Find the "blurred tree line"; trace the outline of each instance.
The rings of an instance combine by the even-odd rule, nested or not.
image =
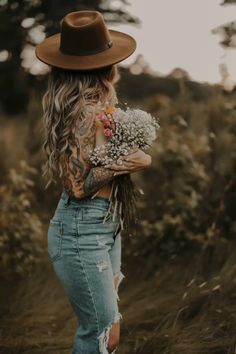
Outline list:
[[[223,47],[228,48],[236,48],[236,20],[233,20],[233,21],[221,25],[212,30],[212,33],[215,34],[219,34],[221,38],[220,43]],[[236,0],[223,0],[221,4],[221,6],[232,5],[236,5]]]
[[[103,13],[105,20],[110,23],[138,23],[138,19],[132,16],[127,10],[128,0],[123,0],[115,1],[116,7],[113,6],[114,1],[110,0],[88,0],[84,1],[72,0],[23,0],[19,1],[9,0],[0,0],[0,73],[1,77],[0,86],[1,93],[0,102],[0,109],[9,114],[16,114],[26,111],[29,98],[30,88],[39,84],[38,79],[22,66],[22,54],[25,47],[31,48],[33,54],[33,49],[37,43],[41,42],[45,36],[52,35],[60,31],[60,22],[65,15],[69,12],[80,10],[97,10]]]
[[[13,0],[0,0],[0,73],[1,77],[0,86],[1,93],[0,100],[0,111],[5,112],[10,115],[26,112],[31,88],[34,87],[40,88],[44,82],[41,77],[37,77],[37,73],[32,73],[28,68],[23,66],[23,55],[28,56],[31,61],[35,60],[34,55],[34,49],[35,45],[43,40],[45,36],[52,35],[60,31],[60,22],[67,12],[72,11],[90,9],[97,10],[103,13],[105,20],[109,23],[130,23],[137,24],[141,21],[128,12],[129,1],[125,0],[89,0],[85,1],[71,0],[21,0],[17,1]],[[236,21],[224,24],[212,30],[213,33],[220,34],[221,38],[220,44],[226,47],[236,47]],[[236,4],[236,0],[225,0],[220,4],[223,6]],[[28,52],[24,54],[26,47]]]

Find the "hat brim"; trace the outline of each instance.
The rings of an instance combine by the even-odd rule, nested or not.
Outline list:
[[[127,58],[135,51],[136,47],[136,42],[134,38],[127,34],[122,32],[113,30],[109,30],[109,31],[113,45],[109,48],[104,51],[92,55],[80,56],[64,54],[59,50],[60,42],[60,38],[61,34],[59,33],[46,38],[45,40],[36,46],[35,53],[37,58],[41,61],[48,65],[64,69],[77,70],[90,70],[108,66],[114,64],[118,63]]]

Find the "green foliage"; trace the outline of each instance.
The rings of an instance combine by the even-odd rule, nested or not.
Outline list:
[[[142,108],[160,117],[159,139],[150,151],[153,160],[151,168],[133,175],[138,187],[142,188],[145,194],[139,200],[140,223],[137,237],[127,237],[124,233],[122,250],[126,280],[119,289],[124,320],[123,327],[124,335],[120,345],[122,353],[145,353],[188,354],[233,353],[235,346],[236,307],[235,286],[236,269],[235,264],[235,228],[236,190],[235,185],[236,145],[235,141],[236,127],[236,102],[234,94],[224,95],[218,88],[210,87],[216,92],[204,100],[194,101],[183,86],[181,95],[173,100],[163,95],[153,96],[142,102]],[[8,156],[1,171],[3,185],[0,190],[1,207],[0,226],[0,264],[2,275],[9,279],[12,274],[24,275],[31,269],[30,276],[23,280],[20,287],[16,289],[9,288],[5,296],[5,314],[2,319],[0,352],[66,353],[71,347],[76,321],[62,288],[59,284],[46,257],[46,244],[42,239],[42,226],[36,214],[36,200],[42,218],[48,226],[49,215],[54,209],[58,200],[60,187],[55,187],[44,193],[40,173],[43,160],[41,148],[42,137],[40,133],[39,108],[32,99],[28,114],[21,124],[28,133],[23,135],[19,125],[11,129],[13,138],[1,153],[2,157]],[[11,143],[20,137],[20,141],[28,150],[25,158],[34,168],[21,161],[20,168],[11,169],[7,181],[3,176],[5,172],[14,162],[8,155],[17,156],[19,145]],[[41,259],[39,266],[33,267]]]
[[[186,255],[177,257],[155,270],[155,274],[149,279],[139,276],[143,266],[137,261],[130,270],[124,263],[125,278],[119,287],[120,303],[120,310],[124,319],[121,324],[122,333],[118,351],[123,354],[223,354],[233,354],[235,350],[236,304],[235,288],[236,268],[236,251],[235,242],[229,246],[223,247],[219,244],[212,260],[205,251],[192,257]],[[45,260],[44,264],[37,268],[11,295],[7,311],[1,318],[0,349],[1,353],[20,353],[41,354],[45,353],[62,354],[68,354],[71,348],[77,320],[49,262]]]
[[[236,0],[223,0],[221,4],[222,5],[235,4],[236,4]]]
[[[187,250],[197,250],[213,245],[219,241],[224,243],[233,238],[235,233],[235,225],[234,212],[236,205],[235,185],[236,145],[235,141],[236,123],[236,105],[233,97],[226,98],[221,94],[217,94],[204,104],[192,102],[188,96],[184,94],[175,101],[157,111],[153,102],[146,109],[159,116],[161,128],[159,134],[159,139],[150,152],[152,156],[152,167],[145,171],[137,179],[137,183],[141,184],[145,194],[139,201],[139,212],[140,218],[138,232],[138,236],[130,238],[131,245],[123,248],[127,257],[134,255],[152,269],[157,262]]]
[[[139,213],[140,219],[135,237],[130,237],[124,233],[124,257],[135,265],[136,260],[144,264],[144,272],[151,272],[155,267],[157,263],[180,254],[184,251],[193,252],[210,247],[219,242],[226,243],[234,237],[235,231],[235,224],[234,211],[236,207],[235,185],[236,145],[235,141],[236,127],[236,113],[235,94],[225,95],[218,86],[211,86],[212,94],[202,101],[194,101],[186,83],[182,82],[181,93],[177,98],[172,100],[163,95],[156,95],[148,97],[143,103],[141,108],[160,118],[161,127],[158,132],[159,137],[156,143],[149,152],[152,156],[152,164],[151,168],[133,175],[138,187],[142,188],[145,194],[139,198]],[[41,171],[44,160],[41,149],[42,140],[41,123],[38,100],[34,98],[28,107],[29,112],[25,118],[24,124],[29,132],[22,137],[22,144],[29,149],[25,158],[37,171]],[[55,207],[60,194],[61,186],[53,187],[45,193],[41,177],[39,173],[31,175],[30,180],[34,179],[34,185],[27,189],[27,193],[33,193],[38,205],[45,205],[42,215],[48,219],[48,215]],[[8,195],[21,198],[19,191],[15,193],[16,184],[10,173],[9,180],[3,188],[7,192],[1,193],[3,202]],[[5,237],[14,243],[17,224],[5,222]],[[25,210],[22,205],[16,203],[15,218],[23,222],[21,215]],[[19,184],[23,194],[26,181],[21,174],[17,177],[23,179]],[[28,208],[26,212],[32,213],[32,218],[35,218],[35,209],[32,203],[32,208]],[[10,259],[13,253],[8,249],[6,258]],[[24,238],[31,240],[30,235],[26,231]],[[30,225],[30,218],[26,219],[26,225]],[[8,260],[4,263],[12,265]],[[31,244],[33,251],[35,244]],[[15,264],[9,268],[16,268]]]
[[[20,170],[10,169],[6,184],[1,186],[0,191],[1,212],[0,219],[0,258],[1,278],[7,278],[13,275],[24,276],[30,273],[34,266],[42,257],[42,224],[38,216],[34,211],[34,197],[33,192],[34,184],[32,177],[38,172],[33,168],[29,167],[23,159],[20,163]]]

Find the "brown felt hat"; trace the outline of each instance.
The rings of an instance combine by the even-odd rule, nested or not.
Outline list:
[[[47,37],[44,41],[37,45],[35,51],[37,58],[48,65],[64,69],[77,70],[85,70],[96,69],[118,63],[130,56],[136,50],[136,42],[134,38],[127,34],[122,32],[108,29],[100,12],[88,10],[89,11],[79,11],[68,13],[63,19],[61,25],[61,32],[51,36]]]

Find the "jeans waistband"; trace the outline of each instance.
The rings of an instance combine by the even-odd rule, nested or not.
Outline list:
[[[68,193],[64,189],[61,194],[61,196],[58,206],[62,203],[66,206],[71,206],[71,208],[74,208],[86,206],[104,207],[108,209],[108,213],[111,213],[110,206],[110,200],[107,198],[96,196],[93,198],[90,196],[79,199],[71,198]],[[118,223],[114,238],[123,228],[123,220],[121,216],[122,215],[118,215],[118,211],[116,208],[115,214],[117,214],[118,218]],[[105,215],[104,222],[106,218],[106,216]],[[113,214],[112,218],[115,215]]]
[[[71,198],[68,193],[64,190],[63,190],[61,194],[61,198],[66,204],[70,204],[79,206],[92,205],[103,206],[108,207],[109,205],[109,199],[104,197],[96,196],[93,198],[90,196],[85,197],[81,199]]]

